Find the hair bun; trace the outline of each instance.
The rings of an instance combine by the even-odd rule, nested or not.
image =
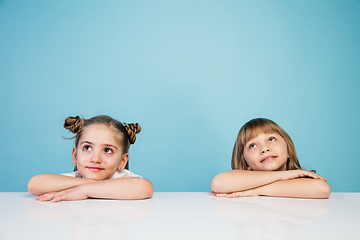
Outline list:
[[[136,134],[140,132],[141,130],[141,128],[139,124],[137,123],[132,123],[128,124],[124,123],[124,125],[127,131],[130,143],[130,144],[134,144],[136,140]]]
[[[77,133],[83,126],[85,122],[85,119],[81,118],[78,116],[74,117],[68,117],[65,119],[64,128],[69,130],[69,131],[73,133]]]

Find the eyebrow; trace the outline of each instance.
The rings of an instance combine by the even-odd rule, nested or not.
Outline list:
[[[101,146],[113,147],[114,148],[118,150],[119,149],[115,146],[114,145],[105,143],[106,144],[101,144]],[[80,143],[80,145],[84,144],[88,144],[93,145],[95,144],[89,141],[84,141]]]

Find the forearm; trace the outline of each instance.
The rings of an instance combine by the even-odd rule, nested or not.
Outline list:
[[[300,178],[294,179],[281,181],[277,181],[257,188],[255,191],[257,191],[258,195],[263,196],[283,197],[300,198],[328,198],[331,192],[330,186],[323,180],[319,179]]]
[[[28,190],[30,194],[36,195],[40,195],[51,192],[56,192],[75,187],[81,185],[93,182],[95,182],[94,180],[81,178],[72,177],[54,174],[41,174],[33,177],[29,180],[28,185]]]
[[[122,178],[112,179],[100,181],[83,185],[79,188],[89,197],[95,198],[118,199],[143,199],[150,198],[152,195],[154,190],[153,186],[151,182],[145,179],[132,177],[128,178],[124,177]]]
[[[258,187],[278,181],[281,179],[281,171],[259,171],[237,170],[231,170],[226,172],[221,173],[215,176],[212,181],[210,187],[213,192],[220,193],[227,193],[241,191]]]

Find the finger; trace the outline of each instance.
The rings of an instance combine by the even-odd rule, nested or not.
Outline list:
[[[255,191],[251,190],[247,190],[249,191],[245,191],[243,195],[243,197],[252,197],[256,196],[256,195]]]
[[[38,200],[42,197],[40,196],[36,196],[35,199]]]
[[[225,197],[229,194],[221,193],[217,193],[216,196],[219,197]]]
[[[300,177],[310,177],[314,179],[319,179],[320,177],[320,176],[312,172],[308,171],[304,171],[300,172]]]
[[[49,194],[41,194],[43,195],[36,196],[35,200],[36,199],[40,199],[43,198]]]
[[[311,172],[308,172],[307,170],[307,175],[305,176],[312,177],[314,179],[321,179],[325,181],[327,181],[327,179],[315,173]]]
[[[235,193],[228,194],[227,198],[228,197],[229,198],[233,198],[242,197],[243,195],[243,193],[241,192],[233,192]]]
[[[64,195],[58,195],[54,197],[51,201],[53,203],[58,202],[64,199],[63,198]]]
[[[42,202],[51,200],[52,199],[52,195],[54,194],[45,194],[38,196],[36,199]]]
[[[317,179],[325,179],[321,176],[319,175],[316,175],[317,177]]]
[[[327,179],[321,176],[319,176],[319,179],[326,181],[327,181]]]
[[[234,198],[239,197],[237,195],[233,194],[229,194],[228,196],[227,194],[227,198]]]
[[[322,178],[321,176],[315,173],[312,173],[317,179]]]
[[[316,174],[310,173],[311,174],[307,174],[304,176],[310,177],[314,179],[318,179],[319,178]]]
[[[212,192],[210,192],[211,197],[212,196],[216,196],[216,193]]]
[[[323,179],[321,180],[327,181],[327,179],[317,174],[316,175],[320,178],[318,179]]]
[[[39,201],[42,201],[43,197],[41,196],[37,196],[35,199]]]
[[[317,174],[315,174],[317,178],[315,179],[321,179],[325,181],[327,181],[327,179]]]
[[[41,202],[48,201],[46,198],[41,198],[37,199],[37,200]]]

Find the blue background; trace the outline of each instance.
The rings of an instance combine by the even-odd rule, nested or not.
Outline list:
[[[349,192],[360,191],[359,127],[360,79],[360,1],[351,0],[323,1],[318,0],[294,1],[277,0],[241,1],[72,1],[10,1],[2,0],[0,4],[0,66],[1,146],[0,191],[26,191],[27,181],[34,175],[42,173],[63,173],[72,171],[71,151],[74,141],[61,138],[73,136],[62,127],[65,117],[79,115],[87,118],[104,113],[124,122],[139,122],[143,129],[135,144],[130,149],[130,170],[152,181],[156,191],[210,191],[210,181],[216,174],[230,169],[231,152],[239,129],[247,121],[256,117],[265,117],[274,120],[288,132],[294,141],[301,164],[328,178],[333,192]]]

